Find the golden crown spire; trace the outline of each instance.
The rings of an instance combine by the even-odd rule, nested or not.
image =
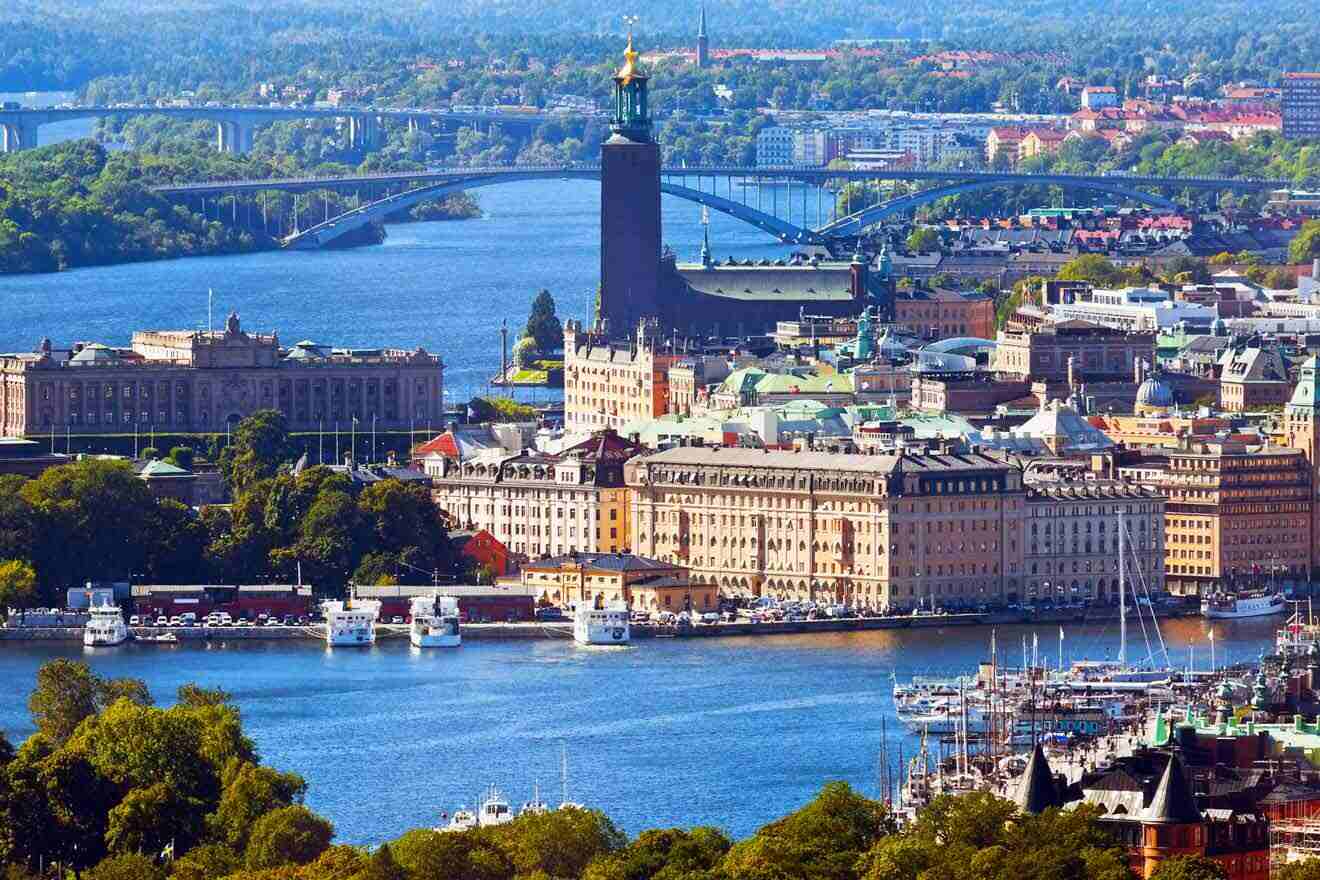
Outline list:
[[[638,55],[633,46],[633,26],[637,20],[635,16],[629,16],[624,18],[629,27],[628,42],[624,54],[625,62],[616,75],[623,85],[629,84],[634,77],[641,73],[638,63]]]

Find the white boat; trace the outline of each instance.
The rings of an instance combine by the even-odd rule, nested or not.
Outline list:
[[[166,644],[176,644],[180,641],[175,633],[164,633],[155,635],[139,635],[134,637],[136,641],[147,643]]]
[[[128,640],[130,634],[121,610],[118,606],[111,603],[90,606],[89,619],[84,629],[83,642],[87,647],[113,646],[121,644]]]
[[[410,607],[410,642],[415,647],[456,647],[461,644],[460,621],[457,597],[433,595],[413,598]]]
[[[493,784],[483,800],[477,815],[477,823],[479,827],[491,827],[506,824],[513,820],[514,816],[510,804],[499,792]]]
[[[453,814],[446,825],[438,826],[433,830],[440,831],[459,832],[468,830],[477,827],[477,818],[471,811],[462,807]]]
[[[541,800],[539,793],[539,784],[535,784],[532,799],[524,803],[519,810],[519,816],[532,815],[540,815],[548,813],[552,810],[546,803]]]
[[[629,610],[625,602],[618,600],[609,603],[598,599],[594,602],[588,601],[574,603],[574,639],[579,645],[623,645],[628,643],[630,639]]]
[[[325,619],[325,631],[326,641],[329,646],[368,646],[375,642],[375,623],[378,617],[381,603],[375,600],[361,600],[350,597],[347,601],[332,600],[323,602],[321,606]]]
[[[1212,619],[1227,619],[1265,616],[1283,613],[1286,609],[1286,601],[1281,594],[1269,591],[1236,594],[1230,593],[1214,593],[1202,599],[1201,612],[1204,617]]]

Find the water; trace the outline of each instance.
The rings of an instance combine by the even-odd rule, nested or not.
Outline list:
[[[605,810],[624,830],[712,823],[739,837],[808,801],[826,781],[841,779],[874,796],[882,717],[891,733],[890,752],[896,763],[900,735],[893,711],[890,675],[969,673],[986,656],[989,632],[982,627],[772,637],[644,641],[626,649],[583,649],[564,641],[467,642],[461,649],[418,652],[395,640],[367,650],[327,650],[312,642],[233,642],[224,647],[132,645],[89,651],[74,643],[0,643],[0,727],[18,740],[32,732],[25,705],[37,666],[54,657],[86,658],[101,675],[142,677],[160,703],[169,703],[179,683],[195,682],[232,691],[265,762],[303,774],[310,784],[309,805],[334,821],[340,841],[371,845],[436,821],[439,813],[474,803],[481,788],[493,782],[516,804],[528,799],[538,779],[544,800],[558,804],[560,744],[569,750],[569,798]],[[1279,618],[1215,623],[1217,661],[1250,661],[1269,646]],[[1065,659],[1113,657],[1117,649],[1117,627],[1066,627]],[[1188,644],[1195,644],[1198,669],[1208,667],[1207,622],[1197,617],[1163,624],[1175,664],[1186,665]],[[1041,656],[1056,658],[1058,627],[999,627],[1001,658],[1015,664],[1023,637],[1039,636]],[[1130,656],[1146,656],[1139,627],[1133,626]],[[905,735],[902,747],[910,757],[917,741]]]
[[[0,351],[31,351],[44,335],[59,344],[82,340],[125,346],[135,328],[187,329],[207,326],[207,289],[214,288],[216,327],[231,308],[238,310],[247,328],[278,331],[286,344],[306,338],[341,346],[420,345],[445,357],[447,397],[457,402],[486,391],[486,381],[499,370],[500,320],[509,321],[511,347],[537,291],[545,287],[555,296],[561,318],[589,316],[599,277],[599,185],[593,182],[556,180],[505,184],[476,190],[486,216],[478,220],[391,225],[384,244],[345,251],[269,252],[241,256],[194,258],[83,269],[51,275],[0,276]],[[766,234],[723,214],[711,213],[711,246],[719,257],[780,257],[790,251]],[[666,195],[662,205],[666,242],[685,260],[696,260],[701,244],[700,207]]]

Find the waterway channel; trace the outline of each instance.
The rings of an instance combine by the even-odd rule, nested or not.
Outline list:
[[[960,628],[687,640],[649,640],[625,649],[583,649],[565,641],[472,641],[457,650],[417,651],[396,640],[372,648],[328,651],[316,643],[282,641],[86,649],[67,642],[0,643],[0,727],[16,740],[32,732],[25,704],[37,666],[54,657],[85,658],[101,675],[143,677],[158,702],[169,703],[179,683],[195,682],[232,691],[264,760],[308,778],[310,804],[334,821],[341,841],[375,844],[475,800],[481,788],[494,782],[516,803],[528,799],[537,781],[547,801],[559,802],[559,749],[568,749],[570,798],[604,809],[628,832],[671,825],[715,824],[738,836],[804,803],[825,782],[839,778],[875,795],[882,720],[890,734],[889,756],[911,755],[918,742],[898,729],[891,697],[892,675],[969,673],[988,654],[989,628]],[[1270,643],[1279,618],[1215,623],[1217,662],[1254,660]],[[1185,666],[1193,645],[1197,669],[1209,666],[1208,622],[1187,617],[1161,624],[1174,664]],[[1115,656],[1117,624],[1065,628],[1064,660]],[[1036,637],[1041,657],[1057,663],[1058,626],[996,628],[1003,662],[1020,662],[1022,643]],[[1147,656],[1141,629],[1132,624],[1130,658]]]

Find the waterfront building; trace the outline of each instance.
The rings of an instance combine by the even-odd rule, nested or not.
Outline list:
[[[630,422],[654,418],[669,412],[669,369],[677,359],[672,353],[663,353],[655,322],[639,321],[636,334],[626,339],[612,339],[602,332],[584,330],[580,322],[571,319],[564,324],[564,422],[566,430],[584,432],[621,428]]]
[[[574,552],[623,552],[630,546],[630,493],[624,481],[623,464],[640,449],[607,429],[555,456],[530,449],[512,455],[502,450],[490,450],[461,461],[442,458],[432,476],[432,496],[454,530],[485,530],[514,554],[528,559]]]
[[[1223,583],[1268,578],[1271,574],[1290,579],[1303,579],[1312,566],[1314,506],[1311,465],[1302,449],[1278,447],[1270,444],[1250,445],[1238,440],[1184,441],[1180,447],[1162,451],[1168,463],[1155,480],[1155,486],[1168,498],[1165,510],[1165,581],[1171,594],[1201,596]]]
[[[283,349],[276,334],[254,334],[242,329],[237,314],[230,315],[221,331],[137,331],[128,349],[116,349],[97,343],[75,345],[70,351],[57,353],[46,338],[35,352],[0,355],[0,434],[11,435],[195,432],[221,432],[259,409],[278,409],[294,431],[348,430],[355,419],[359,427],[398,430],[443,419],[443,362],[423,349],[337,349],[305,341]]]
[[[718,585],[725,594],[770,595],[899,610],[940,605],[969,605],[1015,598],[1021,590],[1021,523],[1026,507],[1020,471],[997,458],[978,453],[857,455],[739,449],[681,447],[634,459],[627,467],[627,481],[632,490],[633,553],[688,566],[696,579]]]
[[[571,553],[529,563],[523,566],[520,575],[520,584],[535,593],[539,601],[560,605],[575,602],[610,603],[622,600],[632,611],[708,612],[718,610],[718,591],[715,585],[691,582],[687,567],[625,553]]]
[[[1285,72],[1283,76],[1281,104],[1282,118],[1282,134],[1286,139],[1320,137],[1320,72]]]
[[[1164,536],[1165,498],[1154,489],[1127,480],[1078,475],[1069,479],[1032,479],[1028,469],[1023,545],[1024,597],[1029,600],[1049,599],[1057,603],[1117,602],[1120,546],[1129,590],[1160,592],[1164,587]]]

